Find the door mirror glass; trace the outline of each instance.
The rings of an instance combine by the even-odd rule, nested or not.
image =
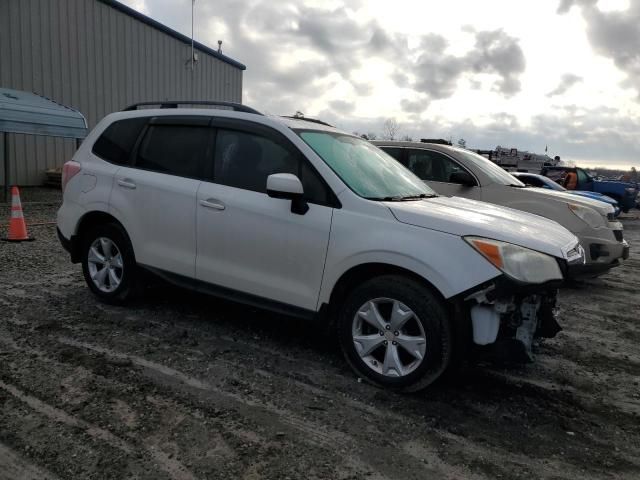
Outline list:
[[[465,171],[455,171],[450,174],[449,178],[449,182],[452,183],[460,184],[464,186],[470,187],[475,186],[475,181],[473,177],[469,173]]]
[[[289,173],[278,173],[267,176],[267,194],[273,198],[289,199],[292,201],[291,208],[292,213],[303,215],[310,209],[303,196],[304,192],[302,184],[297,176]]]

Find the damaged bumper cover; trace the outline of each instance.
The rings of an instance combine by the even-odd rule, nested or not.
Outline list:
[[[561,329],[557,319],[556,301],[558,288],[562,282],[558,281],[548,282],[542,285],[524,285],[502,276],[465,297],[464,301],[468,306],[472,332],[473,343],[484,348],[493,357],[503,360],[530,362],[534,359],[532,349],[535,338],[553,338]]]

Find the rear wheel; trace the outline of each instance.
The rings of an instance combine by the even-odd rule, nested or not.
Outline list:
[[[83,235],[82,250],[82,264],[85,280],[92,292],[102,300],[111,303],[120,303],[132,297],[135,289],[137,278],[137,270],[134,253],[128,237],[122,228],[116,224],[108,224],[95,227]]]
[[[419,282],[402,276],[388,275],[370,280],[353,290],[346,300],[340,314],[338,328],[341,347],[348,362],[361,376],[380,386],[408,391],[416,391],[426,387],[440,377],[450,362],[452,337],[449,315],[441,300],[426,286]]]

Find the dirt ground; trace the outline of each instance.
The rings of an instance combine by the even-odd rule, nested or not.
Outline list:
[[[635,211],[624,218],[626,238],[632,243],[631,258],[606,276],[561,292],[560,305],[564,331],[538,348],[536,364],[515,368],[480,366],[467,369],[460,376],[415,395],[394,394],[360,382],[348,368],[331,338],[314,325],[166,287],[157,289],[126,308],[97,303],[86,288],[78,265],[72,265],[56,239],[54,225],[32,225],[33,243],[0,244],[0,479],[166,479],[505,479],[520,478],[575,479],[600,478],[639,479],[640,470],[640,212]],[[23,200],[52,203],[25,203],[25,213],[30,224],[55,221],[59,191],[23,190]],[[4,204],[0,224],[4,224],[9,209]]]

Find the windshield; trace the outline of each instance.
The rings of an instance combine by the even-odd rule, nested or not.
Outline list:
[[[515,177],[491,161],[475,153],[463,149],[455,148],[456,152],[467,161],[472,163],[486,175],[495,183],[508,186],[525,187],[525,184]]]
[[[512,175],[524,182],[526,186],[534,187],[539,188],[544,188],[559,191],[565,191],[566,189],[562,186],[551,179],[542,175],[528,174],[524,174],[516,173]]]
[[[436,196],[435,192],[410,171],[390,156],[367,141],[353,136],[331,132],[302,130],[296,133],[323,159],[351,190],[365,198],[375,200],[395,200],[416,199]]]
[[[543,182],[547,185],[547,187],[553,190],[560,191],[564,191],[568,190],[561,185],[551,179],[544,177],[542,178],[544,178]]]

